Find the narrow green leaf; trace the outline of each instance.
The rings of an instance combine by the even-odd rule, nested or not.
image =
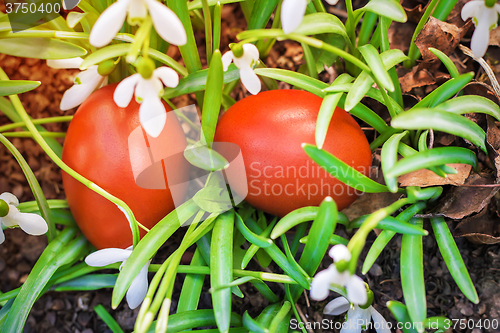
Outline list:
[[[439,50],[435,48],[431,47],[429,47],[429,51],[435,55],[445,66],[449,72],[451,77],[453,78],[457,78],[460,74],[457,68],[453,62],[446,54]]]
[[[219,1],[221,5],[225,4],[236,3],[241,2],[246,0],[208,0],[208,5],[211,6],[215,6]],[[195,0],[188,2],[188,7],[189,11],[191,11],[197,9],[201,9],[202,7],[202,1],[200,0]]]
[[[389,216],[379,221],[376,227],[378,229],[388,230],[399,233],[403,234],[418,235],[424,236],[428,235],[428,232],[420,227],[408,223],[390,216]],[[369,215],[364,215],[360,217],[353,220],[349,226],[350,229],[359,228],[362,224],[367,219]]]
[[[297,73],[292,71],[282,69],[268,68],[256,68],[254,71],[256,74],[272,78],[278,80],[283,81],[300,88],[310,92],[324,98],[325,93],[321,90],[328,87],[328,84],[318,80],[310,77],[304,74]]]
[[[384,178],[387,186],[391,192],[396,193],[398,189],[398,182],[396,177],[390,177],[387,175],[387,171],[394,166],[398,159],[398,149],[400,141],[409,133],[406,130],[405,132],[397,134],[392,135],[384,144],[382,148],[381,155],[381,162],[382,170],[384,174]]]
[[[0,80],[0,96],[6,96],[10,95],[19,94],[36,89],[42,83],[39,81],[16,80],[11,80],[7,81],[3,80]]]
[[[372,180],[350,166],[333,155],[312,145],[306,144],[302,147],[307,155],[315,161],[319,165],[339,180],[351,187],[357,190],[368,193],[391,192],[387,187]]]
[[[447,100],[452,97],[458,92],[467,84],[471,81],[474,76],[474,72],[470,72],[461,75],[456,78],[451,79],[446,82],[434,90],[415,105],[411,108],[413,109],[429,107],[433,107]]]
[[[439,249],[448,268],[452,276],[460,289],[469,300],[477,305],[479,301],[478,295],[467,269],[464,263],[458,248],[448,227],[443,217],[437,217],[435,218],[431,218],[431,223]]]
[[[231,283],[233,279],[233,272],[232,268],[233,258],[233,239],[234,215],[233,211],[229,211],[222,214],[216,219],[212,234],[210,266],[211,271],[210,278],[211,288],[216,289],[222,285],[227,285]],[[227,288],[212,293],[212,299],[216,323],[221,333],[229,331],[231,311],[231,290]]]
[[[315,132],[315,138],[316,144],[318,148],[322,149],[332,117],[336,107],[339,102],[342,95],[341,93],[336,93],[334,94],[327,94],[324,99],[321,105],[318,115]],[[332,86],[341,85],[351,82],[354,79],[349,75],[344,73],[339,76],[332,84]]]
[[[387,301],[387,306],[395,318],[398,322],[403,323],[402,327],[403,333],[417,333],[417,329],[414,328],[415,324],[423,328],[422,323],[413,323],[408,313],[407,308],[405,305],[397,301]]]
[[[215,326],[216,322],[214,311],[212,309],[188,311],[180,313],[173,314],[169,316],[168,329],[168,333],[175,333],[200,327]],[[230,320],[230,325],[236,327],[240,327],[242,324],[242,320],[240,316],[235,313],[231,313]],[[151,326],[147,333],[154,333],[156,320]],[[203,332],[202,330],[197,332]],[[238,333],[242,332],[237,331]]]
[[[480,126],[467,118],[450,112],[437,110],[438,109],[419,109],[417,108],[403,113],[392,119],[391,124],[394,128],[407,129],[415,129],[420,130],[431,129],[459,136],[470,141],[486,153],[487,153],[485,140],[487,136]]]
[[[427,310],[423,264],[423,249],[422,236],[405,234],[402,239],[401,250],[401,267],[400,271],[402,288],[405,301],[407,305],[409,315],[413,322],[422,322],[427,316]],[[423,223],[423,219],[412,219],[411,222],[416,225],[422,227]]]
[[[98,316],[102,319],[111,330],[114,333],[124,333],[124,332],[119,325],[114,319],[101,304],[100,304],[96,306],[95,305],[94,310]]]
[[[471,95],[464,96],[460,96],[449,100],[438,105],[437,105],[436,109],[443,110],[457,114],[474,113],[483,113],[491,116],[495,118],[500,122],[500,107],[494,102],[487,98],[481,96]]]
[[[370,0],[368,4],[361,8],[360,11],[368,11],[395,21],[404,23],[407,19],[406,13],[402,7],[398,2],[391,0]]]
[[[367,44],[358,48],[367,63],[370,67],[373,73],[380,81],[382,87],[392,92],[395,88],[390,76],[385,67],[380,55],[373,45]]]
[[[300,26],[293,32],[296,33],[306,35],[315,35],[319,34],[330,33],[337,34],[343,37],[346,41],[350,41],[345,27],[341,20],[337,16],[326,13],[313,13],[308,15],[305,15]]]
[[[264,327],[250,316],[246,310],[243,316],[243,326],[252,332],[259,333],[268,333],[269,331],[268,329]]]
[[[67,281],[61,283],[54,286],[53,287],[54,290],[59,292],[66,291],[88,291],[101,289],[106,288],[113,288],[115,284],[117,278],[117,274],[91,274],[83,276]]]
[[[318,73],[316,69],[316,66],[314,57],[311,51],[311,49],[307,44],[303,43],[301,43],[301,44],[306,62],[307,69],[310,76],[316,79],[318,78]]]
[[[8,38],[6,39],[0,39],[0,48],[4,54],[20,57],[43,59],[65,59],[84,56],[87,54],[87,50],[74,44],[56,39],[48,38]]]
[[[264,237],[263,237],[252,232],[244,223],[241,217],[236,212],[235,216],[236,224],[237,228],[242,234],[245,238],[248,241],[252,244],[254,244],[262,248],[265,248],[270,246],[274,243],[271,239]]]
[[[278,4],[279,0],[255,0],[252,11],[250,19],[248,25],[247,30],[260,29],[265,28],[265,27]]]
[[[460,147],[438,147],[414,154],[414,155],[407,157],[397,162],[387,173],[391,177],[398,177],[404,174],[418,170],[431,167],[439,166],[444,164],[459,163],[472,165],[474,169],[477,169],[477,159],[475,154],[471,150]]]

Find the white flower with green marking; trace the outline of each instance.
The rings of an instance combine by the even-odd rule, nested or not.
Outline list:
[[[222,57],[223,68],[226,72],[232,61],[239,70],[240,78],[243,85],[251,94],[255,95],[261,91],[261,81],[254,71],[254,67],[259,60],[260,55],[256,46],[248,43],[241,46],[238,51],[235,50],[226,52]]]
[[[92,253],[85,258],[87,265],[94,267],[103,267],[114,263],[121,262],[120,270],[132,253],[132,246],[126,249],[114,248],[106,248]],[[149,260],[142,268],[131,284],[126,294],[126,299],[128,304],[131,309],[134,309],[140,305],[146,296],[148,288],[148,269],[150,264]]]
[[[152,137],[158,137],[163,129],[166,122],[167,113],[165,107],[161,101],[160,97],[163,90],[163,85],[170,87],[176,87],[179,82],[179,75],[172,69],[164,66],[154,69],[151,74],[146,74],[147,79],[142,75],[138,73],[130,76],[119,83],[114,92],[114,101],[120,107],[124,108],[128,106],[134,94],[137,102],[141,104],[139,111],[139,119],[144,130]]]
[[[308,2],[307,0],[284,0],[282,4],[281,11],[281,15],[282,29],[286,34],[291,33],[299,27],[302,22],[306,9]],[[327,4],[333,5],[337,4],[339,0],[326,0]]]
[[[175,13],[159,1],[155,0],[118,0],[106,9],[99,17],[92,29],[89,38],[90,44],[96,47],[102,47],[110,43],[122,27],[127,16],[129,25],[135,25],[146,17],[149,13],[156,31],[165,41],[175,45],[182,45],[186,44],[187,40],[186,32],[182,23]]]
[[[465,4],[462,9],[461,16],[464,21],[471,17],[476,27],[471,40],[471,49],[476,57],[483,57],[489,45],[489,32],[493,29],[497,27],[498,15],[500,12],[500,5],[490,1],[486,2],[483,0],[474,0]],[[488,6],[489,3],[492,6]]]
[[[77,75],[74,81],[74,85],[64,93],[60,106],[61,110],[65,111],[76,107],[82,103],[97,89],[107,84],[108,78],[99,74],[98,69],[98,65],[93,65],[88,68]],[[81,57],[57,60],[47,60],[47,65],[52,68],[57,69],[79,69],[84,60]]]
[[[19,204],[18,198],[13,193],[5,192],[0,195],[0,244],[4,242],[5,238],[3,231],[3,226],[8,227],[14,227],[18,226],[27,233],[33,235],[44,235],[48,230],[47,222],[39,215],[31,213],[21,213],[17,207]]]
[[[367,293],[364,281],[356,275],[352,275],[347,269],[341,272],[338,271],[336,264],[332,264],[329,268],[316,274],[311,284],[310,295],[312,299],[319,300],[323,300],[328,298],[331,284],[346,288],[347,296],[352,304],[365,304],[367,301]],[[332,247],[328,254],[332,257],[335,263],[338,263],[342,261],[349,262],[351,258],[351,253],[345,245],[340,244]]]
[[[341,333],[360,333],[363,329],[363,328],[368,326],[372,319],[374,323],[373,326],[376,329],[377,333],[391,333],[387,322],[381,314],[377,311],[371,305],[364,309],[356,305],[351,304],[345,297],[337,297],[326,305],[323,312],[326,314],[336,316],[348,311],[346,322],[342,325]]]

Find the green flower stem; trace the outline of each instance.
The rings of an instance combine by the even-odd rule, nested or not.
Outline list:
[[[119,325],[114,319],[101,304],[100,304],[96,306],[95,305],[94,310],[98,316],[102,319],[111,330],[114,333],[124,333],[124,332]]]
[[[347,52],[341,49],[326,43],[318,39],[294,33],[288,34],[284,34],[281,29],[261,29],[257,30],[246,31],[237,35],[237,38],[241,40],[240,44],[253,42],[264,38],[289,39],[294,40],[300,43],[304,43],[316,48],[324,50],[337,55],[352,63],[356,66],[370,74],[372,70],[363,62]]]
[[[345,1],[348,17],[346,24],[346,29],[350,39],[354,44],[356,40],[355,27],[355,20],[352,2],[351,0],[345,0]]]
[[[441,0],[436,7],[432,15],[434,17],[442,21],[444,21],[448,16],[451,12],[454,6],[457,4],[458,0]]]
[[[10,95],[10,99],[15,109],[28,129],[32,133],[33,138],[54,162],[64,171],[86,186],[90,189],[109,200],[121,208],[124,212],[129,220],[133,236],[133,244],[136,245],[140,238],[139,231],[139,225],[132,211],[125,202],[112,195],[97,185],[81,175],[65,164],[47,143],[33,123],[23,106],[18,96],[16,95]],[[9,80],[9,78],[0,67],[0,80]]]
[[[34,136],[28,131],[21,131],[17,132],[4,132],[0,133],[6,137],[15,137],[24,138],[28,137],[31,138]],[[66,134],[65,132],[40,132],[40,136],[47,138],[63,138],[67,135]]]
[[[326,14],[326,10],[321,0],[312,0],[312,4],[313,3],[315,8],[317,12],[325,12]]]
[[[18,207],[17,208],[22,212],[34,212],[39,210],[39,208],[36,202],[37,201],[25,201],[27,202],[20,203]],[[68,200],[60,199],[50,199],[46,201],[50,209],[67,208],[69,208],[67,201]]]
[[[378,210],[368,216],[368,217],[355,234],[351,239],[347,247],[351,253],[351,259],[349,263],[349,269],[351,274],[355,274],[356,270],[357,264],[358,259],[365,244],[369,233],[376,227],[381,220],[390,215],[396,211],[400,208],[409,203],[409,199],[404,198],[399,200],[388,206],[384,208]]]
[[[368,13],[365,13],[358,37],[358,40],[357,47],[367,44],[371,36],[376,23],[378,18],[377,14],[370,12],[366,12]]]
[[[388,18],[380,17],[379,21],[380,27],[380,49],[381,53],[390,50],[389,38],[388,33],[388,29],[392,21]],[[388,70],[388,72],[395,88],[393,92],[388,92],[388,95],[394,99],[401,107],[404,107],[402,94],[401,87],[397,73],[396,69],[397,68],[393,67]],[[366,14],[365,17],[366,20]]]
[[[26,31],[12,32],[6,32],[0,33],[0,38],[30,38],[34,37],[41,38],[52,38],[65,39],[88,40],[90,34],[82,32],[73,32],[53,30],[24,30]],[[113,39],[117,41],[122,41],[131,43],[134,42],[134,36],[130,34],[118,33]]]
[[[31,120],[34,125],[61,122],[68,122],[72,120],[74,116],[61,116],[59,117],[50,117]],[[25,123],[23,122],[16,122],[14,123],[9,124],[1,126],[0,127],[0,132],[2,132],[13,129],[21,127],[25,127]]]
[[[415,65],[415,61],[420,57],[420,53],[415,43],[415,39],[426,23],[433,11],[439,1],[440,0],[432,0],[427,7],[416,28],[413,34],[409,50],[408,55],[410,59],[405,62],[405,67],[410,68]]]
[[[151,32],[152,24],[152,18],[148,15],[142,22],[140,26],[135,35],[134,41],[130,46],[129,50],[126,57],[126,61],[129,63],[133,63],[136,61],[143,46],[148,40],[149,42],[149,37]],[[144,53],[143,56],[147,56],[148,53]]]
[[[213,44],[212,20],[208,1],[209,0],[202,0],[202,5],[203,15],[205,23],[205,31],[206,47],[207,63],[209,63],[210,64],[212,56]]]

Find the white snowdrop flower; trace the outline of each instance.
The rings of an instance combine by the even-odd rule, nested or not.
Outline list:
[[[5,236],[2,229],[2,225],[6,227],[13,227],[18,226],[25,232],[32,235],[44,235],[48,230],[48,226],[44,219],[39,215],[31,213],[23,213],[18,210],[19,201],[16,196],[9,192],[5,192],[0,195],[0,244],[4,242]]]
[[[83,103],[95,90],[107,84],[108,78],[107,76],[101,76],[98,72],[98,65],[93,65],[88,68],[77,75],[74,81],[75,83],[72,87],[65,92],[61,101],[60,107],[63,111],[71,109]],[[81,57],[57,60],[47,60],[47,65],[52,68],[57,69],[74,69],[79,68],[83,61]]]
[[[132,246],[126,249],[114,248],[108,248],[96,251],[97,252],[92,253],[85,258],[87,265],[95,267],[101,267],[118,262],[122,262],[120,269],[132,253]],[[134,309],[140,305],[146,296],[148,288],[148,268],[151,261],[148,261],[142,268],[131,284],[126,294],[126,299],[128,304],[131,309]]]
[[[282,27],[283,31],[287,34],[291,33],[297,29],[300,25],[303,19],[306,9],[308,1],[306,0],[284,0],[282,4],[281,11],[281,17]],[[327,3],[331,5],[336,5],[339,0],[326,0]]]
[[[227,70],[232,61],[239,70],[240,78],[242,83],[245,87],[251,94],[255,95],[259,93],[261,89],[261,82],[259,78],[253,70],[254,65],[258,62],[259,58],[259,52],[257,47],[252,44],[248,43],[242,45],[243,54],[239,57],[238,57],[231,51],[226,52],[222,57],[224,71],[228,71]]]
[[[364,327],[368,326],[372,318],[374,322],[373,327],[376,329],[377,333],[389,333],[391,332],[386,321],[383,316],[370,305],[367,309],[363,309],[356,305],[352,305],[345,297],[338,297],[327,304],[324,309],[325,314],[336,316],[348,311],[347,320],[342,326],[341,333],[360,333]]]
[[[150,77],[146,79],[138,73],[126,78],[119,83],[114,92],[114,101],[120,107],[124,108],[128,106],[134,94],[137,102],[141,104],[139,111],[139,118],[142,126],[147,133],[153,137],[158,137],[163,129],[166,122],[167,113],[160,97],[164,85],[168,87],[176,87],[179,82],[179,75],[172,69],[164,66],[155,69]]]
[[[462,9],[461,14],[463,20],[472,19],[476,27],[471,40],[471,49],[476,57],[483,57],[488,47],[489,41],[489,32],[493,29],[497,27],[498,14],[500,13],[500,4],[495,4],[491,7],[487,7],[484,0],[474,0],[465,4]]]
[[[147,16],[148,12],[151,17],[154,26],[158,34],[166,41],[175,45],[184,45],[187,41],[186,33],[182,23],[175,13],[165,5],[156,0],[118,0],[106,9],[99,17],[92,29],[89,38],[90,44],[96,47],[102,47],[110,43],[122,27],[127,15],[129,24],[134,25],[139,21]]]
[[[310,295],[312,299],[321,300],[328,298],[330,287],[332,284],[347,288],[346,289],[348,299],[354,304],[365,304],[367,301],[367,294],[366,287],[362,279],[356,275],[352,275],[348,270],[341,272],[338,271],[336,265],[332,263],[329,268],[316,274],[311,284]],[[336,263],[344,259],[347,263],[351,258],[351,254],[345,245],[340,244],[333,246],[329,253]]]

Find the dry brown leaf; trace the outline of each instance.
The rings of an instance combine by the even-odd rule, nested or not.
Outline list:
[[[497,183],[500,178],[500,129],[496,126],[494,118],[487,116],[487,126],[486,145],[490,159],[495,168],[495,172]]]
[[[409,173],[398,178],[398,180],[401,184],[402,187],[411,186],[417,186],[422,187],[446,185],[463,185],[470,173],[472,166],[465,164],[449,164],[449,166],[457,170],[457,174],[450,174],[445,178],[441,177],[437,175],[433,172],[427,169],[423,169]]]
[[[500,243],[500,219],[489,207],[485,207],[480,213],[466,219],[457,225],[454,231],[455,237],[467,237],[467,239],[475,243],[482,244],[493,244]]]
[[[415,66],[412,71],[408,73],[399,79],[401,86],[402,92],[406,93],[410,91],[414,88],[430,85],[436,83],[434,78],[429,71],[425,70],[419,70],[418,66]]]
[[[460,41],[472,25],[472,21],[468,21],[463,27],[459,27],[454,24],[450,24],[431,17],[430,19],[418,35],[415,42],[421,53],[424,61],[429,61],[437,58],[427,48],[432,47],[440,50],[447,55],[451,54],[458,45]]]
[[[472,173],[467,179],[463,186],[454,187],[438,204],[431,212],[433,216],[444,216],[453,219],[461,219],[463,218],[479,212],[488,205],[494,195],[498,192],[499,188],[498,186],[491,187],[490,185],[495,183],[495,177],[491,174],[483,174],[483,175]],[[476,186],[478,185],[489,185],[486,187]]]

